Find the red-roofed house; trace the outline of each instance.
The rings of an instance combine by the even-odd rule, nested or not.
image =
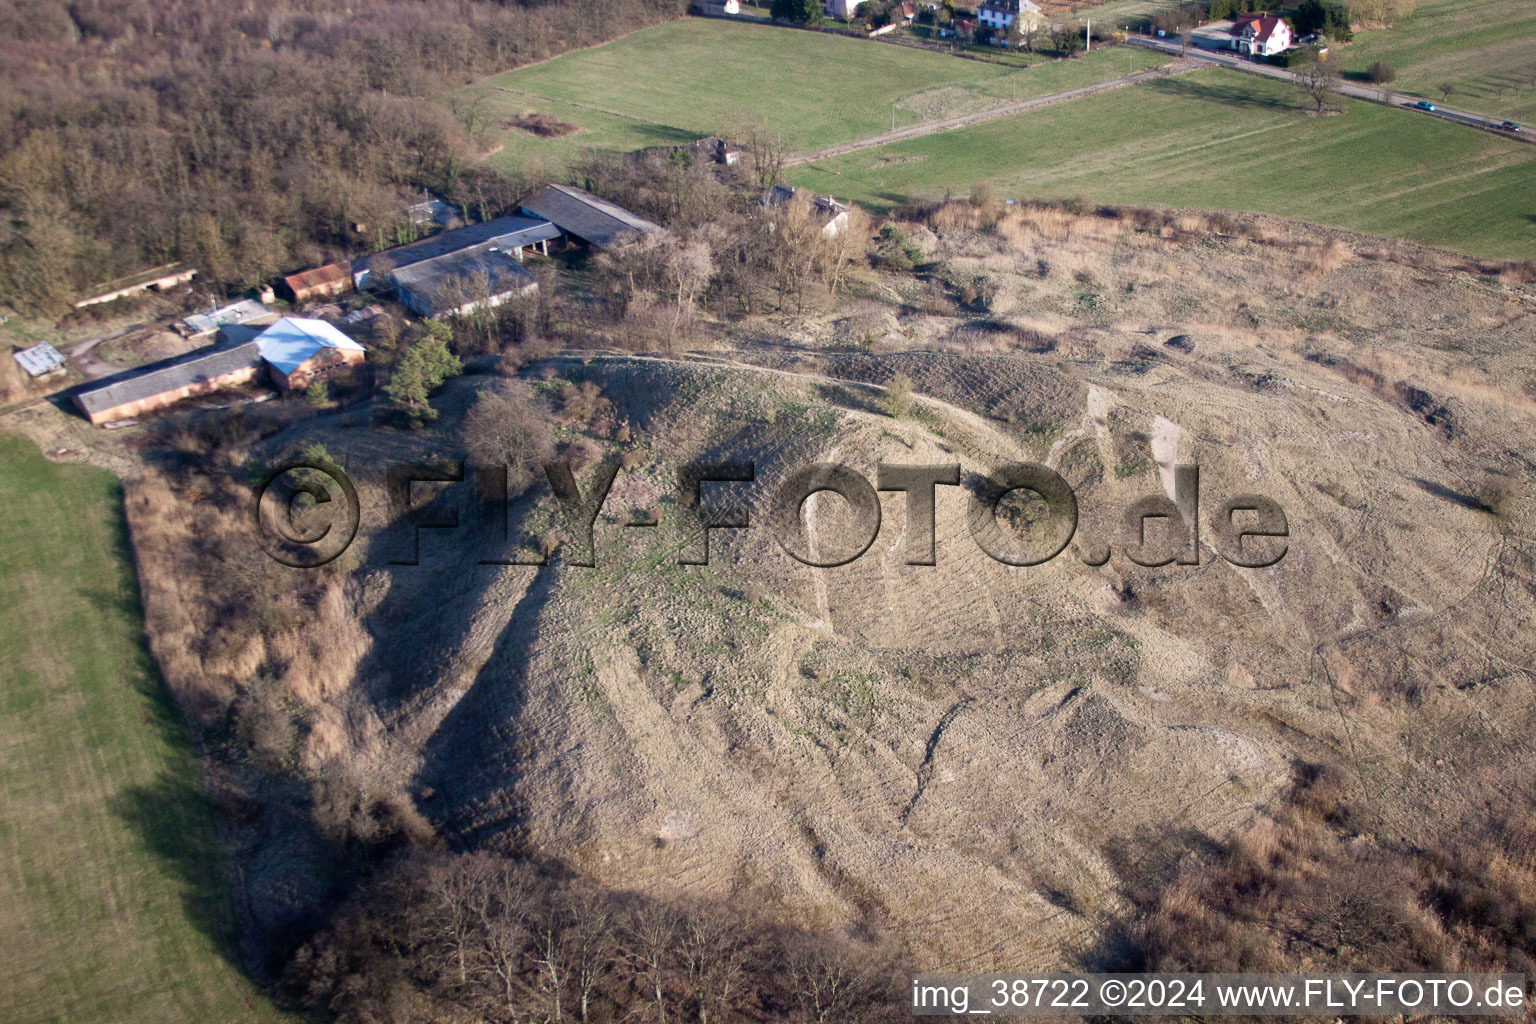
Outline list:
[[[1252,12],[1238,16],[1231,29],[1233,50],[1255,56],[1267,56],[1284,51],[1292,45],[1293,37],[1291,26],[1283,19],[1264,13]]]

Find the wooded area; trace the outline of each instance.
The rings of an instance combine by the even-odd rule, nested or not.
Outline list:
[[[212,285],[243,287],[367,242],[353,226],[379,227],[402,217],[407,190],[429,186],[466,205],[494,213],[516,199],[518,183],[471,167],[473,116],[456,113],[445,96],[470,78],[602,41],[681,13],[679,0],[595,0],[591,3],[497,3],[486,0],[364,0],[344,6],[325,0],[253,3],[127,0],[17,0],[0,8],[0,208],[0,299],[23,311],[57,313],[90,284],[175,259],[191,260]]]

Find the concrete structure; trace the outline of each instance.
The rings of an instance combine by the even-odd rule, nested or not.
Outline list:
[[[598,249],[621,248],[634,242],[644,235],[661,231],[660,226],[581,189],[564,185],[550,185],[523,204],[523,212],[552,223],[569,239]]]
[[[333,297],[352,290],[353,282],[350,263],[344,261],[323,266],[284,277],[283,283],[295,303],[304,302],[314,298]]]
[[[66,359],[48,343],[43,342],[34,346],[13,353],[15,360],[30,377],[35,378],[45,377],[64,372]]]
[[[285,318],[263,330],[254,340],[201,353],[108,383],[84,388],[73,395],[74,402],[93,425],[129,419],[168,407],[188,398],[258,380],[264,368],[273,384],[281,390],[300,389],[345,367],[363,363],[365,356],[363,347],[323,321],[301,318]]]
[[[75,302],[75,307],[80,308],[93,304],[103,303],[147,290],[161,291],[189,281],[197,275],[197,271],[183,263],[171,263],[96,286],[90,295]]]
[[[1291,47],[1293,40],[1292,28],[1285,20],[1266,13],[1253,12],[1241,15],[1236,18],[1230,31],[1233,50],[1252,56],[1268,56],[1282,52]]]
[[[985,0],[977,6],[977,20],[980,26],[1004,31],[1023,13],[1027,20],[1040,18],[1040,8],[1030,0]]]
[[[275,322],[279,315],[256,300],[246,299],[219,308],[205,314],[196,314],[186,317],[180,328],[180,334],[195,340],[211,340],[221,328],[234,325],[263,325]]]

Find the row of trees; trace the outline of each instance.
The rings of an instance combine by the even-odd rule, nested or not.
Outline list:
[[[445,1019],[467,1012],[488,1021],[541,1021],[686,1020],[709,1024],[745,1019],[830,1024],[896,1020],[900,1015],[895,959],[883,947],[830,936],[799,934],[769,925],[742,905],[686,905],[614,893],[588,882],[503,856],[418,850],[398,859],[358,893],[329,928],[295,955],[285,978],[285,991],[302,1004],[336,1013],[340,1022]]]
[[[380,226],[400,217],[405,194],[425,185],[474,210],[494,214],[516,199],[523,184],[469,168],[485,118],[473,107],[455,111],[441,98],[476,74],[518,65],[607,38],[681,12],[682,0],[615,0],[502,3],[491,0],[254,0],[17,0],[0,10],[0,302],[30,311],[58,312],[90,284],[179,258],[194,261],[206,282],[240,288],[344,250],[365,247]]]

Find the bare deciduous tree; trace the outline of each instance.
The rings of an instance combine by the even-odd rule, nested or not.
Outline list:
[[[1336,63],[1319,57],[1307,63],[1297,73],[1297,83],[1312,105],[1314,113],[1319,115],[1338,110],[1335,104],[1339,91],[1340,72]]]
[[[665,1024],[667,1017],[666,988],[675,945],[681,924],[678,912],[670,904],[658,901],[632,905],[623,927],[622,954],[643,983],[660,1024]]]
[[[523,381],[508,381],[497,388],[482,391],[464,419],[463,440],[471,455],[483,464],[506,465],[508,474],[508,495],[514,496],[526,490],[536,479],[542,466],[553,459],[554,441],[550,423],[550,410]]]

